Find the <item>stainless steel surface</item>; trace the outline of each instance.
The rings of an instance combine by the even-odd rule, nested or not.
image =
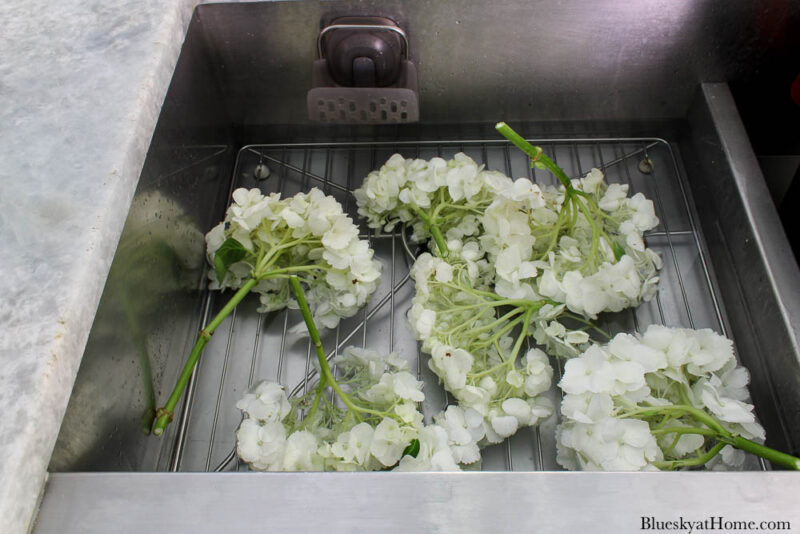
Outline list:
[[[420,120],[427,124],[540,120],[637,120],[684,117],[699,82],[724,81],[753,75],[764,51],[794,30],[791,24],[800,14],[800,3],[783,1],[779,8],[748,0],[721,2],[714,0],[567,0],[560,2],[491,2],[468,0],[456,3],[436,0],[365,0],[357,2],[335,1],[273,2],[199,6],[196,16],[202,25],[222,84],[226,87],[224,103],[233,123],[246,125],[307,124],[305,93],[311,86],[309,68],[317,55],[316,42],[320,20],[350,15],[384,16],[395,20],[408,32],[411,58],[416,58],[420,85]]]
[[[737,344],[742,362],[751,372],[751,389],[758,415],[768,430],[768,443],[779,449],[800,453],[800,282],[800,271],[791,250],[726,84],[704,84],[689,114],[693,135],[686,138],[682,146],[692,191],[701,209],[700,218],[720,283],[720,295],[725,301],[731,326],[731,333]]]
[[[354,209],[350,191],[395,150],[410,156],[450,155],[460,149],[508,175],[550,180],[494,138],[493,123],[509,121],[528,137],[547,139],[546,149],[572,176],[601,165],[611,181],[627,182],[653,199],[663,224],[646,238],[665,257],[660,297],[634,311],[604,317],[606,330],[635,330],[652,323],[714,328],[734,338],[740,359],[751,371],[751,393],[770,445],[800,455],[800,271],[793,261],[726,85],[698,83],[753,77],[763,52],[780,42],[800,16],[800,2],[771,6],[756,1],[566,0],[558,3],[406,0],[333,1],[202,5],[196,10],[153,140],[128,223],[107,284],[51,465],[51,471],[117,471],[113,474],[53,473],[45,493],[36,532],[218,532],[222,530],[431,531],[597,531],[639,531],[642,516],[666,520],[720,516],[733,520],[800,521],[796,502],[800,477],[778,472],[645,474],[525,472],[555,469],[554,418],[485,451],[483,469],[523,472],[438,474],[274,474],[206,473],[212,470],[246,470],[230,456],[239,415],[233,404],[255,380],[271,377],[303,392],[312,371],[307,341],[289,332],[300,317],[292,313],[255,314],[255,300],[246,300],[213,338],[191,383],[188,404],[161,440],[141,434],[142,414],[167,395],[200,327],[226,296],[204,293],[202,247],[189,246],[176,253],[175,243],[193,243],[221,217],[232,185],[293,192],[317,184]],[[307,118],[306,99],[320,28],[345,15],[387,16],[407,30],[410,56],[418,67],[421,124],[356,128],[312,125]],[[349,342],[403,353],[426,382],[425,413],[430,416],[447,402],[406,328],[405,316],[412,290],[402,235],[373,238],[384,268],[383,283],[367,307],[324,339],[331,356]],[[272,170],[265,181],[252,176],[258,163]],[[119,471],[199,471],[203,473],[126,474]],[[309,513],[309,495],[319,511]]]
[[[535,139],[570,175],[578,176],[597,166],[605,171],[608,181],[630,184],[631,192],[641,192],[653,200],[662,224],[646,236],[648,244],[662,255],[664,263],[658,297],[634,310],[603,317],[601,326],[610,332],[642,330],[652,323],[699,328],[706,327],[728,333],[687,191],[670,145],[662,139]],[[286,311],[265,315],[255,314],[256,300],[245,301],[209,342],[197,372],[197,383],[190,393],[188,423],[181,426],[173,462],[174,470],[201,471],[230,469],[247,470],[246,466],[231,462],[235,431],[242,418],[234,404],[257,379],[278,380],[294,393],[308,391],[312,365],[312,349],[307,337],[289,333],[287,327],[302,322],[299,313]],[[395,150],[407,157],[449,157],[461,150],[482,164],[515,177],[528,176],[540,183],[555,184],[555,179],[545,172],[529,169],[525,155],[500,140],[465,140],[461,141],[314,144],[310,145],[250,145],[240,151],[234,173],[234,187],[258,187],[267,192],[277,191],[286,196],[315,186],[336,197],[356,220],[355,203],[350,193],[372,169],[379,167]],[[376,236],[372,243],[383,266],[382,284],[364,311],[327,334],[323,341],[333,357],[348,343],[388,352],[395,350],[408,359],[425,383],[426,399],[422,410],[429,419],[446,405],[447,400],[404,322],[413,292],[413,284],[407,284],[410,263],[397,234]],[[538,428],[523,430],[505,443],[484,451],[483,470],[519,470],[560,469],[555,460],[554,417]],[[263,182],[253,176],[254,168],[265,163],[271,167],[270,178]],[[219,309],[226,300],[223,295],[210,294],[210,309]],[[650,160],[649,173],[642,172],[640,162]]]
[[[331,533],[486,532],[642,532],[642,517],[664,521],[705,521],[722,516],[722,521],[754,521],[754,528],[715,528],[726,532],[760,530],[762,521],[785,523],[762,526],[765,531],[791,532],[800,524],[800,509],[795,501],[800,491],[800,478],[790,473],[542,473],[433,473],[365,474],[333,473],[249,475],[241,474],[139,474],[117,475],[93,474],[57,474],[51,478],[34,534],[89,534],[162,532],[196,534],[227,532],[327,532]],[[671,527],[674,531],[689,532],[688,528]]]
[[[395,149],[427,157],[466,148],[477,159],[515,176],[527,174],[527,167],[498,144],[452,140],[494,139],[493,122],[503,118],[529,137],[551,139],[548,149],[574,176],[594,164],[609,166],[610,179],[628,181],[653,198],[664,223],[648,239],[665,257],[662,297],[632,313],[606,317],[611,330],[640,328],[651,322],[713,327],[734,337],[741,361],[751,370],[754,403],[772,446],[800,455],[800,346],[800,279],[725,85],[706,85],[698,92],[698,82],[752,76],[761,54],[800,17],[800,2],[784,3],[776,10],[757,2],[570,0],[557,3],[529,2],[433,2],[429,0],[273,2],[201,6],[195,13],[154,137],[131,215],[144,215],[143,243],[175,242],[182,236],[202,234],[221,218],[231,182],[265,189],[281,185],[287,193],[319,182],[341,198]],[[273,377],[303,388],[310,367],[306,342],[285,332],[300,319],[292,314],[256,315],[254,301],[247,301],[221,330],[193,382],[190,407],[161,440],[140,434],[140,422],[150,398],[166,398],[205,314],[220,304],[216,296],[203,311],[202,249],[176,255],[154,254],[137,264],[142,274],[130,277],[131,249],[136,249],[136,224],[128,224],[96,319],[50,470],[213,470],[230,452],[238,416],[232,404],[255,379]],[[304,94],[311,85],[309,67],[316,55],[317,22],[345,15],[385,15],[408,29],[410,56],[419,59],[422,124],[364,128],[317,126],[307,122]],[[401,350],[428,381],[432,379],[404,325],[411,284],[400,285],[408,268],[401,241],[395,236],[374,239],[385,264],[384,282],[369,307],[326,338],[328,350],[351,342]],[[553,420],[486,452],[486,469],[554,469]],[[259,156],[243,151],[233,177],[235,149],[253,143],[280,142],[260,149],[273,174],[264,181],[250,177]],[[794,480],[761,474],[719,479],[721,496],[740,479],[759,491],[777,479],[789,495]],[[561,474],[577,493],[588,479],[601,488],[640,481],[611,474],[582,478]],[[468,478],[471,494],[492,495],[493,473]],[[162,502],[170,502],[185,489],[177,482],[148,488]],[[550,476],[520,473],[500,478],[513,486],[529,479],[552,485]],[[428,388],[427,414],[440,408],[447,398],[438,388]],[[317,474],[292,477],[319,492],[331,491]],[[105,487],[113,499],[112,486],[136,479],[117,473]],[[65,487],[54,477],[55,492],[82,492],[85,486]],[[278,475],[240,478],[271,486]],[[196,485],[213,487],[218,476],[204,473]],[[348,478],[363,491],[373,474]],[[685,488],[693,501],[702,502],[708,494]],[[640,174],[639,162],[652,159],[652,173]],[[420,475],[415,481],[439,480],[439,475]],[[196,283],[174,284],[187,276]],[[119,513],[130,504],[117,500]]]

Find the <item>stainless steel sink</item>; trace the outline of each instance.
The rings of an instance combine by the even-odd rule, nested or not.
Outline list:
[[[175,421],[161,439],[145,434],[154,409],[167,395],[203,321],[223,303],[205,289],[204,233],[221,218],[233,187],[255,187],[288,194],[315,186],[337,196],[352,213],[354,201],[348,192],[393,152],[426,158],[461,151],[505,174],[550,180],[494,135],[493,122],[503,119],[537,142],[574,177],[594,166],[604,168],[610,181],[625,182],[654,199],[662,224],[648,236],[648,244],[661,252],[665,262],[659,298],[632,311],[602,318],[612,331],[638,329],[651,323],[712,328],[734,338],[741,363],[751,369],[751,394],[770,446],[796,454],[800,453],[800,276],[726,84],[701,82],[727,79],[753,67],[754,55],[709,54],[721,45],[754,44],[746,22],[752,7],[741,4],[723,10],[713,2],[678,2],[652,9],[608,1],[605,10],[589,10],[589,2],[572,2],[546,11],[543,5],[433,2],[361,2],[354,10],[342,3],[277,2],[199,6],[195,11],[91,334],[52,461],[37,532],[102,531],[116,516],[143,530],[164,519],[141,512],[148,499],[175,505],[187,491],[200,495],[175,513],[174,527],[214,532],[213,499],[228,518],[236,502],[253,502],[246,492],[261,491],[276,503],[266,507],[281,527],[304,525],[302,496],[313,490],[328,498],[325,510],[371,506],[394,491],[411,492],[417,505],[425,498],[457,502],[459,510],[470,510],[469,499],[497,503],[524,490],[540,496],[553,487],[548,507],[537,509],[543,522],[568,514],[570,494],[589,500],[607,487],[611,493],[591,506],[623,506],[637,493],[656,497],[661,486],[685,498],[688,485],[716,489],[692,494],[690,507],[705,514],[742,511],[740,496],[777,486],[790,495],[800,489],[799,478],[777,473],[637,475],[534,473],[555,470],[554,418],[485,452],[483,470],[517,472],[444,475],[236,474],[246,470],[231,454],[239,415],[233,404],[254,380],[269,378],[302,388],[310,370],[308,342],[286,332],[300,317],[288,312],[257,315],[255,302],[245,301],[214,337],[204,355]],[[343,14],[388,15],[406,27],[419,73],[421,122],[387,126],[319,126],[305,117],[318,22]],[[433,415],[447,400],[419,354],[404,320],[413,289],[403,242],[397,233],[372,238],[385,269],[381,286],[364,311],[324,337],[331,352],[349,343],[398,350],[410,360],[426,383],[425,415]],[[365,523],[366,529],[401,525],[374,517]],[[273,171],[265,181],[253,176],[257,164],[265,164]],[[424,514],[414,519],[420,528],[433,529],[435,521]],[[367,491],[347,505],[339,491]],[[638,164],[648,156],[654,169],[645,175]],[[771,469],[753,459],[750,470]],[[668,510],[663,501],[647,515]]]

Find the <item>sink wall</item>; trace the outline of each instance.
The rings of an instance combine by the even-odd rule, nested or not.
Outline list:
[[[224,210],[234,154],[231,125],[221,101],[221,87],[215,75],[199,19],[194,17],[168,90],[134,198],[93,325],[50,465],[49,471],[111,470],[116,471],[163,469],[170,450],[170,434],[160,441],[143,433],[156,402],[163,400],[162,384],[174,381],[187,347],[194,343],[200,317],[201,294],[204,287],[204,234]]]

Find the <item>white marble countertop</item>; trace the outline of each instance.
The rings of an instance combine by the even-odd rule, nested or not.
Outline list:
[[[0,3],[0,223],[0,413],[0,533],[13,534],[28,530],[97,306],[179,52],[196,0],[28,0]]]

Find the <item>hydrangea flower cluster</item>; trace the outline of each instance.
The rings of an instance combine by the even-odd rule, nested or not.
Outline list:
[[[261,312],[280,309],[294,304],[290,298],[290,277],[301,279],[306,286],[310,305],[309,312],[325,327],[335,327],[341,318],[353,316],[376,289],[380,273],[380,265],[373,257],[368,241],[359,239],[359,231],[336,200],[316,189],[284,199],[277,193],[264,196],[258,189],[239,189],[233,191],[233,202],[228,209],[224,220],[206,235],[208,258],[214,268],[209,275],[212,289],[233,288],[238,289],[230,300],[201,332],[172,392],[164,406],[158,410],[153,433],[160,436],[172,419],[174,411],[204,348],[214,331],[250,291],[260,294]]]
[[[590,321],[603,311],[621,311],[655,296],[661,257],[645,247],[643,233],[659,225],[652,202],[639,193],[629,197],[627,185],[605,183],[603,173],[596,169],[573,181],[537,147],[531,145],[502,122],[496,128],[530,157],[530,165],[553,172],[561,186],[540,188],[526,179],[515,180],[483,169],[461,153],[452,160],[406,160],[396,154],[356,192],[360,212],[373,228],[393,229],[399,221],[413,226],[416,239],[428,239],[432,254],[422,254],[411,269],[417,288],[408,316],[412,331],[430,356],[429,365],[457,400],[458,420],[465,423],[462,437],[472,436],[477,446],[495,442],[549,414],[549,405],[537,397],[548,388],[553,373],[545,353],[535,349],[518,358],[529,333],[552,354],[570,359],[561,386],[567,394],[561,407],[566,419],[559,428],[559,460],[564,466],[600,469],[671,469],[706,464],[720,468],[740,465],[743,449],[797,470],[800,460],[760,445],[764,435],[747,402],[747,371],[736,366],[731,342],[709,331],[651,329],[642,337],[621,334],[605,346],[591,345],[586,328],[596,328]],[[569,331],[562,318],[584,323],[588,327]]]
[[[348,384],[346,402],[331,402],[329,391],[318,387],[306,395],[289,400],[281,386],[273,382],[262,382],[236,404],[246,416],[237,432],[237,453],[255,470],[286,471],[309,470],[366,470],[392,467],[402,458],[403,452],[418,435],[423,417],[416,404],[424,399],[422,385],[407,370],[407,362],[393,353],[385,358],[374,352],[349,347],[335,361],[342,374],[339,380]]]
[[[497,442],[513,434],[519,427],[535,424],[552,410],[541,394],[549,388],[552,371],[545,353],[534,349],[521,356],[522,346],[529,334],[555,354],[573,356],[586,347],[590,336],[583,330],[570,330],[556,319],[566,314],[566,308],[591,318],[604,309],[617,310],[639,303],[645,278],[655,288],[655,254],[645,250],[641,237],[644,230],[657,223],[650,202],[639,196],[624,201],[616,196],[622,186],[604,187],[602,173],[595,170],[582,180],[544,191],[525,177],[515,180],[481,167],[462,153],[452,159],[412,160],[395,154],[378,170],[371,173],[354,195],[369,227],[391,230],[400,222],[413,225],[415,238],[432,240],[432,254],[422,254],[411,270],[417,289],[409,315],[412,330],[431,357],[429,365],[465,410],[473,410],[484,418],[486,442]],[[616,232],[631,233],[630,246],[638,260],[612,250]],[[596,296],[587,307],[576,300],[591,285]],[[600,213],[596,200],[584,188],[601,197],[610,213]],[[566,272],[568,293],[560,289]],[[512,335],[516,328],[521,330],[516,340]]]
[[[279,193],[264,195],[257,189],[241,189],[233,191],[233,200],[224,220],[206,235],[208,259],[214,265],[217,252],[231,239],[243,246],[239,255],[229,266],[221,279],[216,269],[209,271],[211,289],[239,288],[255,277],[259,281],[252,290],[260,295],[261,312],[278,310],[290,304],[290,293],[287,278],[290,273],[301,275],[308,288],[306,294],[316,321],[327,327],[335,327],[341,318],[353,316],[376,288],[380,274],[380,265],[375,259],[367,241],[359,239],[359,229],[344,212],[339,202],[315,188],[306,193],[300,193],[282,200]]]
[[[746,441],[753,446],[764,441],[764,430],[755,418],[747,389],[749,377],[746,369],[737,365],[731,341],[708,329],[692,330],[652,325],[642,335],[618,334],[606,346],[595,345],[576,358],[567,361],[559,387],[565,392],[560,410],[564,418],[557,431],[559,463],[569,469],[596,470],[639,470],[674,469],[706,464],[715,469],[740,468],[745,460],[741,445]]]
[[[354,471],[395,469],[402,471],[441,471],[460,470],[459,464],[472,463],[480,459],[476,443],[478,438],[469,420],[454,406],[436,417],[438,424],[425,425],[417,404],[424,400],[423,385],[408,372],[408,362],[394,353],[384,357],[373,351],[350,347],[333,361],[342,373],[332,389],[338,402],[328,398],[329,392],[324,385],[301,397],[288,399],[283,388],[275,382],[262,382],[236,404],[245,416],[237,432],[237,454],[255,471]],[[319,384],[330,382],[329,376]]]
[[[484,212],[481,244],[494,264],[497,275],[495,291],[502,296],[535,300],[545,297],[566,304],[568,309],[578,314],[591,318],[604,311],[616,312],[652,298],[657,290],[657,271],[661,266],[660,256],[644,246],[643,233],[658,226],[652,202],[639,193],[629,198],[627,184],[605,184],[603,172],[593,168],[586,176],[572,181],[569,187],[545,187],[541,194],[542,201],[537,205],[503,196],[498,197]]]
[[[653,297],[657,289],[660,256],[644,246],[643,233],[659,224],[651,202],[639,193],[629,198],[627,185],[605,183],[602,172],[594,168],[583,178],[570,181],[561,172],[562,186],[541,188],[526,178],[513,180],[499,173],[483,169],[463,153],[448,162],[437,157],[429,161],[405,159],[396,153],[378,170],[369,175],[360,189],[355,191],[360,214],[366,217],[370,227],[392,229],[399,222],[413,225],[415,238],[431,239],[431,251],[451,261],[464,261],[472,278],[479,277],[488,290],[508,299],[564,303],[561,317],[594,319],[601,311],[620,311]],[[572,357],[588,345],[589,337],[583,330],[570,330],[554,316],[550,322],[537,321],[532,330],[538,342],[555,355]]]
[[[488,172],[463,153],[458,153],[451,161],[436,157],[428,161],[420,159],[406,159],[395,153],[379,170],[373,171],[364,179],[362,186],[354,191],[359,214],[365,218],[370,228],[392,231],[398,223],[407,223],[413,227],[415,239],[422,240],[432,237],[442,244],[445,233],[451,228],[458,225],[464,217],[469,217],[473,225],[484,207],[489,205],[494,195],[486,179]]]
[[[541,394],[550,389],[553,372],[545,353],[535,347],[520,355],[531,324],[558,313],[560,306],[539,302],[505,299],[485,288],[479,276],[472,275],[468,264],[460,261],[451,262],[424,252],[412,266],[411,273],[417,286],[408,315],[412,332],[422,343],[422,350],[430,354],[429,366],[455,398],[466,419],[482,422],[483,429],[474,429],[482,443],[496,443],[516,432],[518,428],[535,424],[552,413],[552,404]],[[516,339],[511,335],[517,326],[521,329]],[[500,307],[512,309],[500,316]]]

